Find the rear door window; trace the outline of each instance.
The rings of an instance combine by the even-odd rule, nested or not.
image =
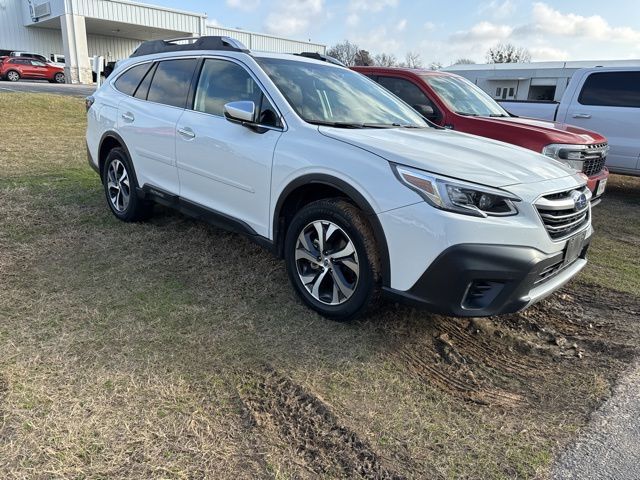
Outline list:
[[[580,104],[584,105],[603,106],[626,107],[640,107],[640,72],[603,72],[601,73],[592,73],[587,79],[584,84],[578,100]]]
[[[145,64],[138,65],[131,68],[118,77],[115,83],[115,88],[126,95],[133,96],[136,89],[144,76],[150,68],[152,64],[150,63],[143,63]]]
[[[198,60],[194,58],[184,59],[168,60],[159,62],[149,88],[147,99],[150,101],[176,107],[183,108],[185,107],[193,75]]]

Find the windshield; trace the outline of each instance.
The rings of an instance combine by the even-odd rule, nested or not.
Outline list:
[[[500,105],[481,89],[474,84],[461,77],[440,75],[423,76],[424,80],[447,105],[452,110],[459,114],[465,115],[478,116],[507,117],[509,115]]]
[[[350,128],[418,127],[425,128],[430,125],[410,107],[385,89],[362,75],[347,69],[328,65],[273,58],[259,58],[257,60],[291,106],[302,119],[310,123]]]

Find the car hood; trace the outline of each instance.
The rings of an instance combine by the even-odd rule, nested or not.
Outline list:
[[[409,166],[445,176],[473,182],[494,187],[532,183],[575,175],[576,172],[557,161],[522,148],[492,140],[452,131],[432,128],[424,129],[391,128],[387,129],[344,129],[329,127],[319,127],[320,134],[361,148],[392,162]]]
[[[528,135],[538,135],[543,136],[548,139],[549,143],[560,143],[586,145],[606,143],[607,139],[598,133],[567,124],[551,121],[524,117],[494,118],[483,117],[483,120],[495,123],[502,126],[507,125],[516,126],[521,129],[526,130]]]

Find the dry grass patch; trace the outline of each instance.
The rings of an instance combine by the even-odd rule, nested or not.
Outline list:
[[[289,287],[283,264],[241,236],[217,230],[159,207],[149,223],[126,224],[116,221],[107,209],[99,181],[84,158],[84,116],[82,100],[43,95],[0,95],[3,106],[17,112],[13,125],[0,127],[2,139],[11,135],[21,150],[4,150],[0,185],[0,478],[393,478],[530,478],[544,476],[556,450],[568,442],[610,392],[610,386],[640,346],[637,247],[640,181],[613,176],[605,202],[593,212],[598,231],[590,268],[564,292],[521,314],[482,320],[451,319],[388,303],[368,317],[346,325],[326,321],[302,306]]]

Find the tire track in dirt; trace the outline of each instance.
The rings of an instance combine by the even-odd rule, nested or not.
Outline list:
[[[400,479],[404,477],[385,468],[377,455],[366,442],[359,438],[357,434],[339,423],[338,419],[321,400],[306,391],[287,377],[279,374],[270,368],[264,368],[260,373],[252,372],[245,375],[246,381],[239,388],[240,397],[247,410],[253,417],[256,425],[262,429],[276,433],[284,444],[290,445],[304,463],[304,467],[315,475],[334,476],[348,478],[383,479]]]
[[[570,290],[564,290],[523,312],[494,318],[468,319],[434,316],[429,330],[418,337],[396,336],[389,353],[400,368],[448,393],[474,403],[507,407],[525,406],[545,396],[548,385],[545,381],[575,369],[572,364],[560,363],[570,359],[581,361],[585,351],[595,354],[606,352],[608,356],[622,360],[631,358],[636,350],[629,338],[638,338],[637,325],[630,325],[629,318],[638,318],[640,303],[634,298],[604,289],[581,285]],[[606,298],[608,302],[595,302],[593,298]]]

